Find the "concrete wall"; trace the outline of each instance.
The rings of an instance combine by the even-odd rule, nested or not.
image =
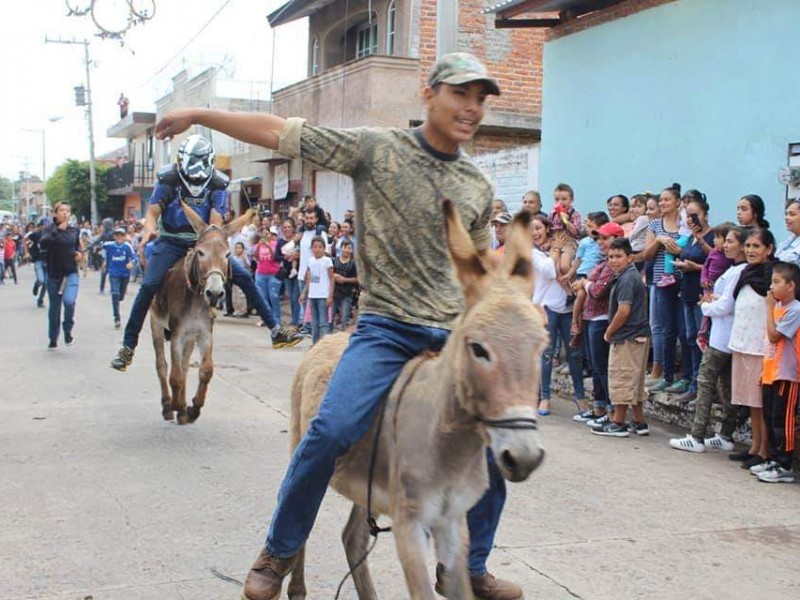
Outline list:
[[[570,182],[576,190],[577,204],[582,212],[604,208],[604,199],[613,194],[662,189],[674,181],[706,191],[712,207],[712,222],[735,218],[735,203],[742,194],[759,193],[768,204],[768,216],[781,240],[781,213],[785,189],[777,182],[776,170],[786,163],[787,144],[800,140],[800,112],[797,107],[800,72],[794,67],[800,5],[796,0],[683,0],[676,2],[650,0],[651,8],[644,2],[629,3],[640,10],[623,19],[611,20],[585,30],[553,39],[545,45],[544,106],[540,179],[547,208],[551,190],[560,181]]]

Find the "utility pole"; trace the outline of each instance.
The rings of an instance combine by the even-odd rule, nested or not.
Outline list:
[[[92,97],[91,93],[90,70],[89,41],[64,40],[60,39],[53,40],[46,38],[44,43],[52,43],[76,45],[83,45],[84,49],[84,59],[86,75],[86,116],[88,124],[89,148],[90,193],[90,209],[91,221],[93,225],[97,225],[98,221],[98,212],[96,194],[96,179],[95,154],[93,128]]]

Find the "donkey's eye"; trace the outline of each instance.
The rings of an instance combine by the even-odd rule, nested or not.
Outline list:
[[[477,342],[469,342],[468,345],[473,355],[476,359],[488,362],[490,361],[490,356],[488,352],[484,346]]]
[[[230,251],[228,251],[225,256],[225,258],[226,260],[230,258],[231,254]]]
[[[205,255],[204,251],[198,249],[197,251],[196,249],[196,254],[200,257],[204,257]]]

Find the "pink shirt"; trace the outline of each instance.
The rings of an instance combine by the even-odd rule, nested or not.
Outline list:
[[[281,264],[275,257],[276,242],[259,242],[253,250],[253,256],[257,263],[256,273],[262,275],[270,276],[276,274],[280,268]]]

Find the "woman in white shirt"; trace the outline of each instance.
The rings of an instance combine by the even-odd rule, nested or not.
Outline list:
[[[572,317],[572,307],[567,305],[567,294],[558,281],[561,248],[551,242],[550,225],[546,216],[536,214],[531,220],[531,229],[534,245],[532,253],[536,284],[532,300],[535,304],[543,307],[547,320],[550,344],[542,356],[542,367],[539,415],[550,415],[552,364],[556,348],[556,340],[559,336],[566,351],[569,369],[573,384],[573,401],[582,403],[585,398],[580,350],[570,347],[570,329]]]
[[[800,199],[792,199],[787,204],[785,210],[785,221],[786,227],[789,233],[789,237],[777,246],[775,254],[776,258],[781,261],[800,265]]]

